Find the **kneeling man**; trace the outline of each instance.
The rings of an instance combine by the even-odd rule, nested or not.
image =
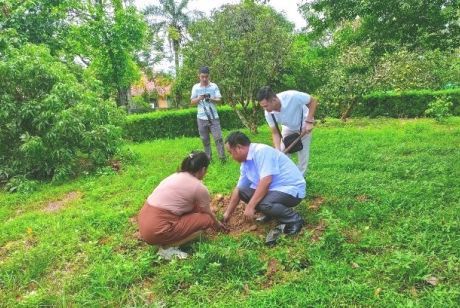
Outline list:
[[[237,185],[232,194],[230,202],[224,214],[223,221],[227,222],[234,211],[238,203],[242,200],[247,203],[244,214],[246,219],[250,220],[254,219],[256,210],[266,215],[258,221],[268,221],[276,218],[281,224],[285,224],[284,233],[291,235],[297,234],[301,229],[304,223],[300,215],[291,208],[300,203],[305,196],[306,182],[296,165],[283,153],[265,144],[251,143],[248,137],[242,133],[237,131],[232,133],[225,139],[225,147],[233,159],[241,163],[240,170],[240,177]]]

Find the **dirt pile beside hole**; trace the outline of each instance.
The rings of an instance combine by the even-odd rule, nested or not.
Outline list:
[[[228,234],[233,235],[239,235],[243,233],[252,232],[260,235],[265,236],[270,229],[276,226],[276,221],[271,221],[273,222],[263,224],[259,223],[247,221],[244,218],[245,202],[240,202],[235,209],[229,221],[226,225],[229,229]],[[230,196],[225,196],[218,194],[212,198],[211,203],[211,209],[216,215],[219,218],[223,217],[223,215],[230,201]],[[215,236],[220,232],[210,229],[205,232],[210,236]]]

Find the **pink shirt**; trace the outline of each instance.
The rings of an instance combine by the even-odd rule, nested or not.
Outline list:
[[[208,207],[210,203],[210,196],[208,191],[201,181],[196,178],[188,172],[179,172],[171,175],[164,179],[154,190],[147,200],[148,205],[167,210],[178,216],[191,212],[195,206]]]

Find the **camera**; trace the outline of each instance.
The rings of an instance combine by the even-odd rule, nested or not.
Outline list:
[[[208,93],[207,93],[202,96],[204,96],[204,100],[207,102],[208,102],[210,98],[210,94]]]

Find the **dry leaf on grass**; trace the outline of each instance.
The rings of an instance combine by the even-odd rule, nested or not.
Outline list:
[[[426,282],[431,285],[434,286],[436,286],[439,282],[438,278],[434,277],[435,276],[431,276],[427,278],[426,277],[425,282]]]

